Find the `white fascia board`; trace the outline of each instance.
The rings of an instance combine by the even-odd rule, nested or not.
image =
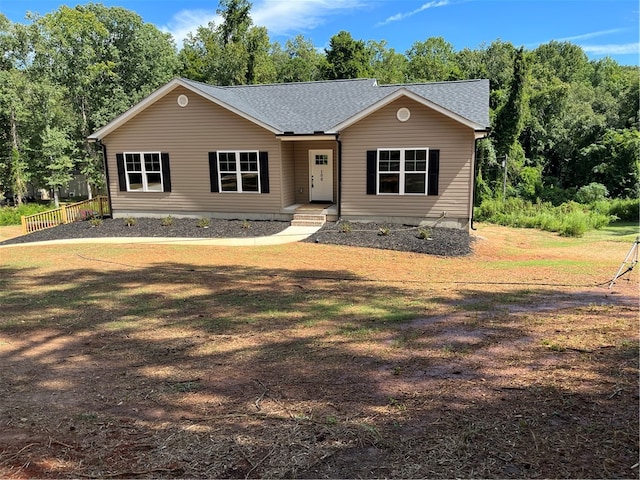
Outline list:
[[[151,94],[128,110],[88,137],[88,141],[98,141],[114,131],[178,87],[181,86],[202,97],[268,130],[275,134],[282,133],[277,129],[260,121],[206,93],[177,78],[171,81]]]
[[[407,97],[444,115],[476,131],[482,131],[487,130],[482,125],[465,118],[423,97],[412,92],[406,88],[402,87],[355,115],[332,128],[326,133],[338,133],[370,115],[376,111],[402,97]]]
[[[282,141],[320,141],[324,140],[335,141],[337,138],[337,134],[299,134],[289,135],[285,134],[283,135],[277,135],[277,138]]]

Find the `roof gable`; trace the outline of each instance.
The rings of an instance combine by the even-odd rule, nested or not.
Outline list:
[[[479,80],[379,86],[374,79],[363,79],[239,86],[215,86],[179,78],[173,80],[90,136],[89,140],[100,140],[179,86],[183,87],[208,100],[241,116],[273,133],[313,134],[318,132],[337,133],[400,97],[405,96],[425,105],[475,130],[487,130],[489,126],[489,80]]]
[[[406,97],[411,99],[461,123],[475,130],[485,130],[485,126],[474,121],[464,117],[459,114],[428,99],[403,86],[403,87],[393,90],[389,94],[367,108],[333,127],[330,133],[336,133],[341,131],[356,123],[376,111],[402,97]]]

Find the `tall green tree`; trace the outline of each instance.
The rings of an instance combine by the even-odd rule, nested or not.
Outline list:
[[[252,3],[247,0],[219,0],[219,7],[216,11],[223,19],[219,29],[220,40],[223,47],[231,43],[242,43],[249,29],[253,23],[250,14]]]
[[[377,79],[380,84],[391,84],[404,83],[406,79],[407,58],[402,54],[397,52],[392,48],[388,48],[387,43],[385,40],[379,42],[373,41],[367,41],[366,46],[370,60],[370,70],[373,77]]]
[[[482,50],[483,62],[487,73],[485,78],[489,79],[491,83],[490,98],[490,106],[491,110],[496,111],[507,101],[513,79],[514,71],[513,67],[517,53],[517,49],[510,43],[497,40],[491,43],[486,49]]]
[[[224,21],[218,25],[211,21],[206,27],[199,27],[194,35],[188,36],[180,53],[182,65],[182,75],[188,78],[218,85],[241,85],[276,81],[276,69],[273,59],[270,55],[271,45],[266,28],[254,26],[250,16],[251,3],[245,0],[225,0],[220,2],[220,7],[217,11]]]
[[[23,137],[22,122],[30,118],[30,113],[25,107],[23,99],[28,88],[29,80],[23,68],[29,57],[26,29],[21,25],[11,23],[4,15],[0,14],[0,191],[15,195],[19,203],[27,193],[27,183],[29,179],[29,174]]]
[[[588,81],[591,74],[592,68],[585,53],[582,48],[569,42],[552,41],[536,48],[532,53],[532,72],[535,77],[541,79],[545,78],[549,79],[556,78],[565,83],[581,82]]]
[[[179,56],[181,67],[180,75],[196,81],[220,84],[217,77],[218,68],[218,64],[222,49],[220,45],[216,31],[216,23],[210,22],[205,26],[201,26],[197,28],[195,33],[189,33],[183,43],[183,47],[180,51]]]
[[[367,78],[371,75],[369,56],[364,41],[353,39],[350,32],[342,31],[331,37],[328,49],[325,49],[326,59],[327,63],[325,69],[324,77],[329,80],[344,79]]]
[[[508,97],[504,105],[496,112],[495,121],[495,127],[493,131],[493,141],[498,157],[504,158],[504,177],[506,180],[508,172],[512,179],[519,176],[525,164],[525,153],[519,141],[522,132],[525,124],[527,112],[527,68],[524,56],[524,48],[518,50],[514,60],[513,75]],[[503,191],[505,186],[503,183]]]
[[[515,56],[513,67],[513,76],[509,91],[508,99],[496,114],[494,136],[494,142],[497,154],[500,156],[509,154],[513,150],[513,145],[517,142],[525,124],[525,116],[527,112],[527,69],[525,61],[523,48],[520,48]]]
[[[276,81],[276,68],[273,60],[270,55],[271,49],[271,44],[266,27],[253,27],[247,32],[245,42],[247,54],[247,62],[245,80],[247,84],[257,84],[272,83]]]
[[[150,24],[144,24],[137,14],[118,7],[109,8],[99,4],[90,4],[70,8],[63,6],[48,15],[33,17],[33,58],[30,70],[37,76],[65,89],[72,111],[74,132],[71,136],[77,143],[80,165],[88,180],[89,193],[103,182],[101,152],[86,140],[89,134],[109,121],[174,76],[178,63],[174,44],[170,36],[162,33]]]
[[[585,147],[580,152],[580,162],[591,175],[583,179],[582,183],[586,185],[590,182],[595,181],[605,186],[614,197],[633,197],[637,198],[640,194],[640,132],[635,129],[612,130],[605,131],[601,138]]]
[[[292,39],[287,40],[283,49],[281,45],[277,43],[272,44],[271,54],[276,70],[276,81],[281,82],[304,82],[320,80],[325,59],[323,55],[319,53],[310,39],[306,39],[303,35],[298,35]]]
[[[407,75],[410,81],[443,81],[460,79],[460,71],[453,46],[442,37],[431,37],[424,41],[416,41],[407,52],[408,63],[407,68]]]
[[[42,150],[48,161],[46,167],[49,172],[46,182],[47,186],[54,192],[54,201],[56,208],[60,206],[59,199],[59,192],[60,188],[67,187],[73,178],[73,172],[75,167],[74,162],[71,156],[75,148],[73,140],[68,137],[66,133],[55,127],[50,127],[48,125],[42,133]]]

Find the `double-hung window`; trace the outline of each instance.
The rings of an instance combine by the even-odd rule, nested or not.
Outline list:
[[[402,148],[398,149],[378,149],[377,154],[377,194],[419,194],[423,195],[427,193],[428,149],[424,148]]]
[[[260,192],[260,180],[259,157],[258,151],[221,151],[217,153],[219,182],[221,192]]]
[[[125,174],[127,191],[163,192],[163,179],[161,157],[161,152],[139,152],[134,153],[130,152],[124,152],[124,158]]]

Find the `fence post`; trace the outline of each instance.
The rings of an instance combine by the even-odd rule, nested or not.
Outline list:
[[[27,227],[26,216],[22,215],[21,218],[22,230],[23,234],[27,234]]]
[[[68,223],[67,216],[67,207],[63,205],[61,209],[61,220],[62,224],[66,224]]]

